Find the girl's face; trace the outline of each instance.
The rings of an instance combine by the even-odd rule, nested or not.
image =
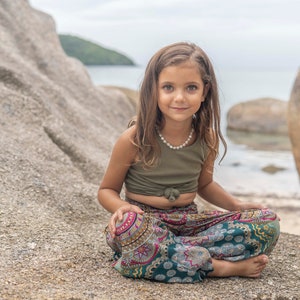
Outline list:
[[[191,122],[193,114],[197,112],[205,98],[207,92],[196,64],[189,61],[178,64],[180,65],[169,66],[163,69],[159,75],[158,82],[158,106],[163,115],[166,122],[172,121],[183,122]]]

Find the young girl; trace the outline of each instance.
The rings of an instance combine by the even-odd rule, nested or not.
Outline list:
[[[279,224],[276,214],[258,204],[241,202],[225,191],[213,179],[214,162],[218,154],[219,142],[223,142],[226,152],[226,144],[220,130],[220,111],[216,78],[211,62],[205,53],[197,45],[186,43],[176,43],[162,49],[153,56],[146,69],[140,92],[139,107],[137,117],[120,137],[115,144],[108,167],[98,192],[98,198],[101,205],[112,214],[106,233],[108,245],[115,251],[115,260],[114,267],[124,276],[135,278],[144,278],[166,282],[201,282],[206,276],[223,277],[232,276],[259,277],[268,262],[268,255],[274,247],[279,235]],[[207,201],[223,209],[219,211],[207,211],[199,212],[194,201],[197,194]],[[119,195],[125,182],[125,200]]]

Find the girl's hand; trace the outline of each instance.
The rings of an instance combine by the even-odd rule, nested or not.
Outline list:
[[[244,202],[240,202],[239,205],[238,210],[256,209],[261,209],[265,207],[263,205],[258,203]]]
[[[134,212],[139,214],[143,214],[144,212],[142,209],[135,205],[127,204],[125,204],[116,210],[114,214],[111,217],[108,227],[112,238],[115,238],[116,226],[117,221],[121,222],[123,218],[123,215],[127,212]]]

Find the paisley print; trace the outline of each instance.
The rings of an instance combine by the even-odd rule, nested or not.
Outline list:
[[[116,236],[113,240],[106,228],[107,244],[115,251],[113,267],[124,276],[135,278],[142,278],[164,282],[189,283],[200,282],[213,270],[211,258],[235,261],[246,259],[263,253],[270,254],[276,244],[280,232],[278,219],[275,213],[268,209],[253,209],[245,211],[226,212],[222,211],[208,211],[198,212],[196,204],[192,204],[186,207],[163,210],[153,208],[127,199],[131,203],[140,206],[145,212],[142,216],[131,211],[125,214],[122,221],[117,224]]]

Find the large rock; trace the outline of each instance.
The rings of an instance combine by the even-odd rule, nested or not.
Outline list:
[[[104,242],[101,232],[109,215],[96,204],[97,189],[107,163],[112,146],[120,132],[126,128],[129,118],[135,114],[135,108],[123,93],[117,90],[94,87],[85,67],[77,60],[67,57],[62,49],[57,36],[53,19],[48,15],[31,8],[27,0],[0,0],[0,7],[0,242],[0,298],[4,300],[3,291],[13,292],[16,283],[42,273],[45,281],[56,286],[58,279],[51,278],[51,265],[54,261],[64,269],[64,257],[80,257],[97,250]],[[30,299],[29,295],[7,297],[11,299]],[[46,298],[53,298],[50,294]]]
[[[27,1],[6,1],[1,1],[0,12],[0,50],[1,126],[4,133],[1,137],[3,144],[10,145],[9,141],[22,145],[17,153],[25,160],[26,153],[35,155],[29,160],[34,164],[44,164],[45,168],[49,162],[45,157],[45,153],[49,154],[47,158],[51,160],[51,155],[63,154],[70,159],[71,165],[81,172],[85,179],[96,184],[102,175],[108,154],[116,137],[126,125],[129,117],[134,114],[134,107],[120,91],[94,87],[83,65],[77,60],[66,57],[60,45],[52,18],[45,14],[31,9]],[[9,151],[9,146],[1,149]],[[39,145],[37,149],[32,149],[35,145]],[[25,179],[30,181],[30,176]]]
[[[299,176],[300,178],[300,71],[299,71],[295,80],[291,93],[290,99],[288,105],[288,122],[289,134],[292,146],[292,150],[293,152],[296,165]]]
[[[240,103],[235,105],[228,111],[227,116],[227,128],[232,130],[236,130],[250,132],[268,133],[275,134],[281,134],[288,135],[286,115],[287,107],[287,102],[281,100],[270,98],[259,98],[261,99],[252,100]]]

